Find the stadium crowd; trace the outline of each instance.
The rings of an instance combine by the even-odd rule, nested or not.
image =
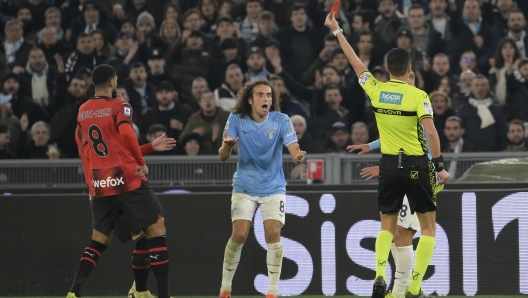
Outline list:
[[[86,100],[93,68],[103,62],[116,68],[120,85],[116,92],[133,106],[136,133],[141,143],[152,141],[163,133],[178,140],[175,150],[159,153],[176,155],[216,154],[221,144],[223,127],[236,100],[236,94],[248,80],[267,78],[281,94],[281,110],[292,118],[301,148],[309,153],[344,152],[347,145],[365,143],[379,138],[371,106],[336,38],[323,24],[333,0],[123,0],[0,0],[0,158],[71,158],[79,157],[74,135],[78,108]],[[528,1],[498,0],[343,0],[337,17],[340,26],[363,62],[379,81],[388,81],[388,75],[384,66],[384,55],[390,48],[399,47],[410,51],[417,87],[429,93],[434,113],[434,123],[439,133],[443,152],[508,151],[527,151],[525,125],[528,120],[528,44],[527,25]]]

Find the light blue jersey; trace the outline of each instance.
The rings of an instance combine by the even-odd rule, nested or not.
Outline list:
[[[233,139],[239,136],[238,145],[238,155],[239,159],[236,171],[233,178],[233,191],[237,193],[244,193],[255,196],[265,196],[282,193],[286,193],[286,182],[283,171],[282,160],[283,145],[288,146],[297,142],[296,134],[289,117],[285,114],[278,112],[272,111],[262,123],[257,123],[247,116],[240,118],[238,114],[231,113],[225,127],[224,134],[227,130],[228,137]]]

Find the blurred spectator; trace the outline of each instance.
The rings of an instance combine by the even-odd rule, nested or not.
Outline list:
[[[453,35],[453,40],[450,44],[452,49],[451,56],[452,65],[455,65],[463,53],[469,50],[473,51],[477,55],[477,59],[484,54],[486,50],[490,47],[493,40],[492,28],[485,22],[482,19],[482,14],[478,0],[465,0],[462,12],[456,11],[456,6],[450,4],[451,15],[450,28]]]
[[[433,110],[433,118],[436,129],[440,132],[439,135],[441,148],[445,147],[448,141],[445,134],[442,133],[444,130],[446,119],[454,115],[455,111],[451,108],[450,101],[450,97],[445,93],[441,91],[435,91],[431,93],[430,92],[429,96]]]
[[[288,12],[291,5],[292,1],[284,0],[272,0],[268,1],[263,1],[264,9],[271,12],[275,17],[275,22],[279,28],[283,28],[287,27],[290,23]]]
[[[329,137],[331,138],[327,144],[326,151],[330,153],[346,153],[346,146],[348,145],[350,138],[350,134],[345,123],[341,122],[336,122],[331,126]]]
[[[244,78],[246,82],[262,79],[270,79],[271,74],[267,70],[265,66],[266,60],[264,52],[261,48],[255,47],[251,47],[248,51],[246,58],[246,63],[248,70],[244,75]]]
[[[396,44],[398,48],[401,48],[406,50],[410,53],[411,57],[411,63],[412,69],[415,73],[422,70],[424,67],[424,60],[427,61],[427,58],[425,53],[413,46],[413,36],[409,29],[402,28],[397,31],[396,36]],[[385,2],[392,0],[384,0]]]
[[[209,77],[210,71],[213,63],[213,59],[209,54],[209,53],[203,50],[203,45],[204,43],[202,33],[197,30],[192,30],[184,45],[182,41],[178,41],[170,55],[170,60],[173,67],[173,74],[179,85],[179,88],[185,95],[190,94],[190,88],[193,80],[197,77]]]
[[[40,48],[34,48],[30,51],[27,65],[25,67],[24,72],[20,74],[20,84],[21,82],[24,97],[32,98],[34,102],[49,110],[50,100],[54,90],[54,85],[56,72],[55,69],[50,67],[43,52]]]
[[[154,13],[153,6],[155,5],[159,5],[163,7],[167,1],[163,0],[150,1],[144,0],[126,0],[124,6],[125,14],[129,17],[134,20],[138,20],[140,13],[147,12],[151,14]]]
[[[448,55],[440,53],[433,57],[433,63],[432,67],[426,66],[421,73],[422,77],[424,81],[424,85],[422,89],[428,93],[434,91],[438,86],[443,78],[448,78],[450,82],[454,85],[454,82],[451,82],[451,76],[449,60]],[[453,89],[449,91],[454,91]],[[429,69],[425,69],[426,68],[431,68]]]
[[[259,0],[246,0],[246,18],[240,22],[240,28],[242,37],[247,44],[251,43],[255,40],[259,32],[258,21],[261,14],[263,10],[262,2]]]
[[[221,144],[222,140],[222,129],[224,128],[230,113],[225,111],[218,107],[216,105],[213,92],[209,90],[206,90],[201,93],[199,104],[201,109],[190,117],[184,129],[179,138],[180,142],[182,142],[186,135],[192,132],[197,133],[202,137],[201,150],[201,154],[217,154],[217,151]]]
[[[369,133],[367,125],[363,122],[357,122],[351,125],[351,136],[350,140],[352,145],[356,145],[367,144],[369,140]]]
[[[397,5],[396,0],[379,0],[377,10],[379,14],[375,21],[375,26],[374,30],[377,36],[387,43],[396,35],[396,30],[402,26],[405,22],[404,17],[397,9]]]
[[[311,63],[317,58],[322,47],[320,43],[324,35],[318,34],[317,31],[307,26],[307,15],[305,6],[299,3],[295,3],[290,10],[290,15],[291,25],[281,30],[277,36],[281,46],[282,56],[284,59],[285,64],[283,66],[296,80],[300,80],[302,78],[302,74],[309,68]]]
[[[480,71],[477,66],[477,59],[476,55],[473,51],[469,50],[470,51],[465,51],[461,56],[458,65],[459,65],[459,69],[456,73],[456,75],[460,75],[462,73],[468,70],[470,70],[476,73],[480,73]]]
[[[37,33],[38,43],[41,43],[42,41],[44,30],[47,27],[53,27],[56,31],[57,36],[58,40],[63,40],[64,36],[64,31],[61,27],[61,13],[59,9],[55,7],[51,7],[47,9],[46,9],[44,14],[45,18],[45,25],[43,29],[42,29]]]
[[[199,0],[197,6],[205,22],[201,29],[205,33],[212,33],[216,29],[219,9],[219,3],[215,0]]]
[[[438,85],[436,86],[435,91],[439,91],[443,92],[449,96],[451,99],[451,97],[455,97],[457,94],[457,89],[455,84],[453,81],[451,76],[444,76],[440,81]]]
[[[528,97],[528,59],[522,59],[519,63],[518,70],[514,70],[513,73],[506,73],[507,99],[504,108],[507,120],[519,119],[528,122],[528,101],[526,100]]]
[[[215,59],[221,59],[223,56],[221,48],[221,44],[225,39],[230,38],[236,37],[238,43],[239,51],[245,49],[245,43],[241,38],[241,34],[238,25],[229,17],[223,17],[218,19],[216,23],[215,37],[210,49],[208,52],[212,54]]]
[[[521,120],[515,119],[508,123],[508,131],[507,135],[508,141],[508,145],[505,151],[528,151],[528,146],[524,124]]]
[[[150,107],[155,105],[155,86],[147,81],[147,71],[145,65],[140,62],[132,63],[128,79],[125,80],[124,84],[126,88],[128,95],[130,99],[130,103],[135,113],[139,113],[140,115],[144,115]]]
[[[328,131],[330,131],[333,125],[337,122],[343,123],[347,127],[349,122],[350,112],[345,107],[341,106],[341,102],[343,101],[343,97],[341,93],[340,88],[336,86],[328,86],[325,90],[325,106],[320,116],[316,117],[314,121],[314,137],[317,139],[324,139],[326,136]]]
[[[320,77],[320,71],[324,65],[332,59],[334,51],[339,47],[339,43],[336,36],[329,34],[324,37],[324,48],[320,51],[319,55],[312,63],[306,72],[302,75],[302,83],[306,85],[313,85],[315,82],[316,72]],[[348,59],[347,62],[348,65]]]
[[[448,0],[430,0],[429,3],[430,14],[427,17],[427,21],[432,28],[441,34],[441,38],[448,44],[452,41],[452,36],[450,27],[451,17],[445,12],[449,4]]]
[[[221,3],[219,11],[219,17],[222,17],[227,16],[231,17],[231,10],[233,5],[234,5],[233,1],[229,0],[225,0]]]
[[[7,127],[8,126],[2,125],[0,123],[0,159],[9,159],[13,158],[13,156],[9,148],[10,140],[10,133]]]
[[[472,71],[468,69],[461,73],[458,84],[459,92],[458,92],[456,97],[452,98],[452,106],[456,111],[467,101],[466,98],[470,96],[471,92],[471,87],[473,79],[476,77],[476,74]]]
[[[147,113],[142,118],[140,128],[140,132],[143,137],[147,134],[150,127],[155,124],[160,124],[164,126],[167,133],[167,137],[178,139],[186,124],[191,114],[191,111],[181,105],[178,100],[178,95],[171,83],[166,81],[162,81],[157,85],[156,90],[155,97],[157,101],[157,105],[151,107]]]
[[[30,130],[30,136],[28,136],[27,127],[27,123],[22,126],[22,132],[18,139],[17,152],[17,158],[32,159],[56,159],[60,158],[60,152],[55,144],[50,144],[50,128],[48,124],[42,121],[34,123]]]
[[[138,38],[139,43],[145,43],[148,49],[156,48],[160,48],[166,51],[168,46],[158,35],[155,31],[156,27],[155,23],[154,18],[151,14],[144,10],[138,17],[136,23]]]
[[[20,119],[25,114],[27,115],[29,123],[28,125],[32,126],[36,121],[42,121],[49,122],[50,118],[49,114],[45,111],[43,107],[34,102],[31,98],[25,98],[21,90],[20,79],[16,74],[10,73],[5,75],[2,81],[2,92],[7,95],[9,94],[12,95],[11,103],[13,114]]]
[[[172,76],[166,71],[166,61],[165,56],[162,50],[157,48],[154,48],[150,50],[148,58],[148,65],[149,69],[147,78],[148,82],[156,86],[163,81],[168,81],[174,86],[176,82]]]
[[[115,43],[115,51],[107,63],[115,68],[118,80],[122,81],[126,79],[129,75],[130,70],[130,66],[138,62],[143,62],[147,54],[148,48],[145,43],[140,44],[132,38],[132,34],[127,31],[122,31],[118,34],[118,38]]]
[[[206,79],[202,77],[196,77],[193,81],[191,85],[191,93],[189,97],[188,95],[186,106],[190,109],[192,113],[198,112],[200,109],[200,97],[201,93],[209,89],[209,87]]]
[[[161,124],[152,124],[148,129],[146,136],[146,140],[151,143],[155,141],[158,137],[162,136],[167,130],[165,126]],[[178,154],[176,147],[171,150],[163,151],[154,151],[153,154],[156,155],[173,155]]]
[[[447,53],[447,47],[445,42],[442,38],[442,34],[437,31],[426,22],[424,7],[420,4],[414,4],[409,8],[407,20],[408,25],[413,37],[413,44],[418,50],[425,51],[428,57],[434,57],[439,53]]]
[[[0,125],[5,125],[8,129],[11,137],[15,140],[19,136],[21,129],[21,122],[18,117],[13,114],[12,107],[11,103],[12,95],[4,95],[0,92]],[[16,152],[16,148],[14,142],[10,144],[10,152]],[[27,122],[27,115],[22,115],[23,119]]]
[[[375,37],[374,33],[366,31],[359,33],[356,45],[358,50],[357,53],[360,59],[368,69],[372,69],[376,66],[383,64],[383,56],[379,54],[379,49],[376,48]],[[338,70],[342,71],[345,76],[345,82],[350,82],[356,78],[355,72],[353,70],[350,66],[346,57],[341,56],[341,60],[339,62],[335,60],[335,55],[331,62],[337,66]],[[344,69],[341,65],[347,65]]]
[[[348,40],[351,45],[354,47],[360,32],[372,32],[375,38],[376,48],[380,49],[384,48],[384,41],[379,38],[374,31],[375,27],[375,17],[374,11],[369,9],[361,10],[355,14],[354,14],[353,18],[353,22],[351,24],[352,32]]]
[[[293,99],[290,95],[284,84],[282,77],[278,76],[274,76],[269,80],[274,89],[279,91],[281,100],[280,104],[281,108],[281,112],[290,116],[297,115],[302,116],[305,120],[305,125],[309,131],[312,127],[311,119],[309,115],[306,111],[297,100]]]
[[[263,11],[260,15],[258,21],[258,28],[259,32],[254,41],[250,42],[250,47],[256,46],[261,48],[265,48],[266,44],[270,39],[274,38],[274,28],[276,27],[275,22],[275,18],[273,14],[269,11]]]
[[[178,23],[172,19],[167,19],[161,23],[159,34],[160,38],[164,42],[166,51],[170,51],[175,45],[178,39],[181,38],[182,33],[180,27]]]
[[[490,88],[487,78],[482,75],[477,75],[472,82],[471,89],[472,93],[469,97],[468,102],[461,107],[457,114],[462,120],[465,126],[465,132],[464,137],[472,143],[478,146],[479,151],[489,152],[492,151],[503,151],[507,145],[507,140],[506,136],[507,128],[505,116],[501,108],[494,104],[492,98],[489,93]]]
[[[456,116],[452,116],[446,119],[445,126],[443,133],[448,141],[442,148],[442,153],[452,153],[457,154],[465,152],[477,152],[479,149],[466,138],[463,138],[464,133],[465,134],[464,123],[461,118]],[[448,170],[451,175],[454,179],[461,177],[466,170],[472,165],[466,162],[458,162],[454,160],[449,162],[445,162],[444,165],[445,169]]]
[[[76,77],[71,80],[67,90],[61,87],[66,82],[57,82],[55,96],[61,98],[64,102],[53,116],[50,122],[51,134],[51,138],[50,143],[56,143],[61,153],[61,156],[67,158],[75,158],[79,156],[77,145],[75,139],[75,132],[77,125],[77,114],[79,108],[86,100],[87,83],[80,77]]]
[[[321,146],[321,142],[314,140],[312,136],[309,132],[306,120],[303,116],[299,115],[291,115],[290,118],[294,128],[297,138],[299,144],[306,152],[311,154],[324,153],[325,149]],[[284,153],[287,153],[288,151],[286,147],[284,147]]]
[[[181,19],[182,14],[181,13],[181,9],[176,5],[170,2],[165,5],[165,6],[163,10],[163,14],[162,17],[164,21],[167,20],[171,20],[177,23],[178,24],[178,28],[180,28],[183,23]]]
[[[45,25],[46,17],[47,17],[46,13],[50,7],[50,5],[48,1],[40,0],[30,0],[22,4],[30,10],[31,14],[36,26],[39,28],[43,27]]]
[[[514,0],[498,0],[494,3],[497,8],[494,8],[490,17],[493,25],[492,30],[495,38],[501,38],[505,36],[507,31],[509,21],[509,17],[512,11],[516,6]]]
[[[183,41],[184,42],[190,34],[192,30],[200,30],[204,23],[204,21],[201,14],[198,9],[194,8],[191,9],[187,10],[186,10],[183,16],[183,21],[184,29],[182,33],[182,37]]]
[[[223,83],[224,79],[224,75],[226,70],[228,66],[232,64],[236,64],[245,69],[245,63],[241,57],[244,54],[240,52],[239,48],[239,44],[236,39],[232,37],[228,37],[223,40],[220,44],[220,49],[222,53],[222,57],[218,60],[214,61],[211,72],[210,80],[209,80],[211,87],[219,87]]]
[[[94,46],[96,54],[97,60],[101,63],[106,63],[112,56],[114,52],[114,49],[107,35],[104,31],[100,29],[95,29],[91,34],[94,41]]]
[[[0,48],[0,62],[4,63],[8,67],[12,70],[17,66],[21,68],[25,67],[28,57],[29,52],[33,46],[33,45],[24,39],[23,34],[23,26],[22,22],[16,19],[14,19],[7,22],[4,27],[5,39]]]
[[[77,42],[79,36],[83,34],[90,34],[97,29],[100,29],[107,33],[107,36],[113,45],[117,37],[118,32],[116,28],[113,24],[108,22],[107,11],[100,6],[100,2],[93,0],[88,0],[83,2],[82,7],[82,16],[74,21],[71,26],[72,30],[72,34],[70,40],[71,43]]]
[[[225,80],[220,87],[215,90],[214,94],[217,106],[221,108],[225,111],[229,111],[236,105],[237,99],[237,93],[243,87],[244,77],[241,68],[236,64],[230,64],[225,72]]]
[[[50,26],[46,26],[41,30],[42,34],[42,40],[38,45],[43,51],[47,61],[52,66],[56,66],[56,62],[54,58],[55,55],[58,54],[63,57],[69,52],[68,48],[68,44],[63,40],[59,40],[59,36],[58,36],[56,28]]]
[[[514,70],[517,66],[520,60],[520,54],[513,39],[509,38],[504,38],[500,42],[494,57],[494,65],[489,72],[489,77],[490,85],[495,94],[499,107],[505,106],[507,93],[506,74],[512,74]]]
[[[513,9],[509,14],[507,26],[508,26],[508,31],[506,32],[506,36],[511,38],[514,40],[522,58],[526,58],[528,55],[528,37],[525,29],[527,24],[525,15],[522,11],[517,9]]]
[[[95,47],[92,36],[86,33],[81,33],[77,39],[77,43],[76,50],[66,57],[65,67],[65,71],[67,76],[67,80],[69,80],[78,73],[80,69],[88,68],[91,71],[99,63],[96,56]]]
[[[191,156],[195,156],[201,154],[201,135],[197,133],[189,133],[189,134],[185,136],[181,142],[182,154],[184,155]]]
[[[39,27],[35,22],[32,15],[31,11],[28,7],[30,2],[23,2],[17,9],[16,15],[16,19],[20,20],[23,23],[24,39],[36,45],[37,41],[37,34]]]

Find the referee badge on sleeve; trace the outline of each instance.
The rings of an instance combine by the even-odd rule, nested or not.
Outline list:
[[[432,116],[433,112],[433,109],[430,103],[428,102],[424,102],[424,112],[427,114],[431,114]]]
[[[131,115],[131,111],[129,107],[124,107],[124,114],[125,116],[129,116]]]
[[[364,71],[366,72],[361,73],[359,77],[359,84],[363,86],[364,86],[369,79],[373,77],[372,76],[369,72]]]

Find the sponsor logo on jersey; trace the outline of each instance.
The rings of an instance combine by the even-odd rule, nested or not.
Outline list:
[[[273,139],[274,133],[275,135],[276,130],[272,130],[274,131],[266,131],[267,135],[268,133],[269,139]]]
[[[94,188],[99,188],[114,187],[120,185],[124,185],[123,177],[115,178],[108,177],[106,180],[93,180],[92,179]]]
[[[396,110],[387,109],[377,108],[376,111],[378,113],[392,115],[402,115],[402,111]]]
[[[397,93],[381,91],[379,102],[389,104],[401,105],[403,97],[403,94]]]
[[[433,112],[433,109],[430,103],[428,102],[424,102],[424,112],[427,114],[431,114],[432,116]]]
[[[128,107],[124,107],[124,112],[125,116],[130,116],[131,114],[131,109]]]
[[[364,72],[360,74],[359,79],[359,84],[363,86],[364,86],[369,79],[373,77],[372,76],[369,72]]]

